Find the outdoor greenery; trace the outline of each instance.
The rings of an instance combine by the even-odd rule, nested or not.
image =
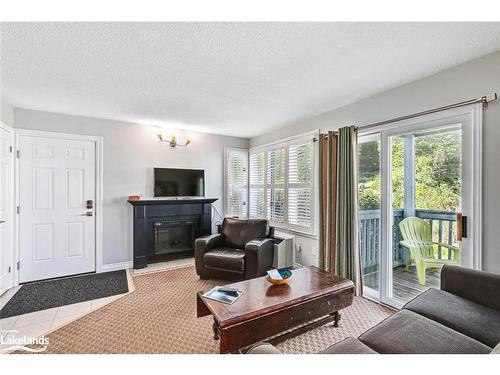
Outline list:
[[[416,208],[432,210],[453,211],[459,211],[460,207],[461,183],[461,159],[461,130],[451,131],[419,136],[415,136],[416,176]],[[380,141],[361,143],[359,148],[360,160],[360,172],[359,176],[360,186],[360,210],[366,210],[379,209],[381,185],[380,172]],[[393,208],[404,208],[404,138],[395,136],[392,140],[392,168]]]

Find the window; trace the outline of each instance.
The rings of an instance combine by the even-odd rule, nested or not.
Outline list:
[[[267,152],[267,158],[266,173],[267,177],[266,196],[266,218],[270,221],[280,223],[285,223],[285,148],[281,147]]]
[[[225,148],[225,164],[224,171],[225,189],[224,212],[225,216],[245,218],[248,216],[247,206],[248,190],[248,151],[244,149]]]
[[[313,175],[313,147],[312,143],[307,143],[303,144],[298,144],[290,145],[288,149],[289,170],[288,175],[288,220],[290,225],[310,227],[312,222],[312,217]]]
[[[265,195],[265,173],[266,155],[264,151],[250,154],[250,171],[249,175],[250,177],[249,200],[249,216],[252,218],[264,218],[266,214]]]
[[[315,234],[314,219],[314,182],[316,177],[315,168],[315,151],[313,136],[299,138],[286,142],[266,147],[250,150],[249,174],[250,178],[249,193],[249,218],[267,218],[275,227],[311,234]]]

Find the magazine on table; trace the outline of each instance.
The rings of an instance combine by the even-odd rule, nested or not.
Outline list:
[[[203,297],[224,303],[229,304],[233,304],[244,292],[236,289],[220,286],[216,286],[204,294],[203,293]]]

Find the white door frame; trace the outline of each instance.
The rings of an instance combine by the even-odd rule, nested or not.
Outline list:
[[[12,156],[10,162],[10,174],[9,178],[10,192],[9,197],[7,197],[7,205],[10,205],[9,214],[10,212],[10,221],[8,231],[10,246],[10,257],[9,255],[10,262],[9,267],[10,265],[12,271],[11,278],[11,287],[6,290],[17,285],[16,280],[16,272],[15,261],[16,257],[15,252],[15,216],[14,212],[15,212],[14,196],[15,192],[14,179],[15,167],[14,154]],[[14,149],[14,129],[10,126],[0,121],[0,127],[10,133],[10,144]],[[12,154],[15,152],[12,149]]]
[[[482,213],[482,123],[483,112],[482,103],[461,107],[388,124],[375,128],[367,129],[359,128],[359,136],[367,136],[371,134],[379,134],[381,143],[381,218],[380,222],[381,238],[379,257],[379,264],[381,268],[379,288],[379,299],[383,302],[399,308],[403,307],[401,303],[391,298],[387,298],[389,288],[392,284],[392,272],[388,272],[393,258],[388,257],[387,250],[392,228],[391,222],[392,208],[390,187],[388,183],[390,176],[390,149],[388,140],[390,136],[403,132],[407,129],[426,128],[430,122],[435,126],[449,124],[451,119],[462,118],[470,122],[470,127],[464,126],[462,139],[469,139],[470,148],[463,150],[465,156],[464,161],[472,174],[466,177],[470,182],[470,193],[471,201],[463,203],[467,211],[469,231],[467,240],[472,251],[472,257],[466,266],[480,270],[482,269],[482,233],[481,229]],[[466,132],[471,129],[471,134]]]
[[[15,144],[16,154],[19,149],[19,140],[20,136],[25,136],[51,138],[73,140],[90,141],[95,143],[95,175],[96,186],[95,203],[95,231],[96,235],[95,272],[97,273],[104,272],[103,267],[103,232],[102,228],[103,222],[103,204],[102,200],[103,188],[103,136],[98,136],[82,135],[65,133],[14,128]],[[15,253],[16,265],[20,260],[20,228],[19,215],[16,213],[15,228]],[[20,169],[19,158],[16,158],[15,165],[15,205],[18,206],[20,197],[20,179],[19,181]],[[19,285],[20,277],[19,270],[15,266],[15,286]]]

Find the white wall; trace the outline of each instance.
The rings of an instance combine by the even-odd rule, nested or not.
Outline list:
[[[155,135],[159,132],[158,128],[136,124],[100,119],[28,110],[14,108],[14,125],[18,128],[99,136],[104,136],[104,163],[103,174],[104,178],[103,207],[104,220],[103,261],[105,265],[133,260],[129,251],[128,240],[129,222],[127,196],[139,194],[145,197],[152,197],[152,167],[200,168],[205,170],[206,188],[206,196],[220,199],[214,204],[222,214],[223,184],[223,147],[248,147],[248,139],[191,132],[185,132],[193,141],[189,147],[172,149],[166,144],[159,144]]]
[[[333,130],[346,125],[363,125],[473,98],[493,92],[500,94],[500,51],[492,54],[449,69],[432,76],[399,87],[383,93],[311,118],[291,123],[270,133],[256,137],[250,140],[251,147],[318,128],[322,131]],[[483,269],[500,274],[500,247],[498,243],[498,232],[500,205],[500,101],[496,101],[484,112],[483,169]],[[308,259],[313,259],[312,255],[304,257]],[[304,252],[311,251],[304,248]]]
[[[14,123],[13,117],[14,109],[12,105],[4,98],[2,96],[1,101],[1,105],[0,110],[1,114],[0,116],[1,122],[12,127]]]

